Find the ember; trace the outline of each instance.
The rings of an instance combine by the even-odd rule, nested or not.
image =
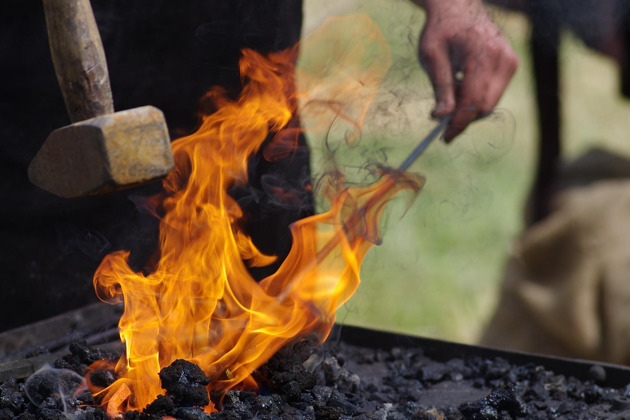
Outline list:
[[[172,143],[177,167],[164,182],[164,193],[152,200],[161,218],[159,260],[151,273],[136,273],[128,266],[128,252],[117,252],[105,257],[94,277],[95,290],[102,300],[113,303],[124,302],[124,312],[119,323],[120,335],[127,348],[115,369],[120,379],[95,395],[106,405],[109,416],[143,408],[164,392],[158,373],[179,358],[198,364],[211,380],[207,387],[210,392],[224,392],[237,386],[249,389],[257,388],[251,373],[288,342],[308,333],[315,333],[320,341],[325,340],[334,322],[336,311],[358,288],[360,264],[373,241],[378,240],[378,221],[385,204],[396,193],[405,189],[418,193],[423,180],[394,172],[382,173],[382,180],[371,187],[348,189],[340,176],[328,183],[326,194],[332,205],[328,212],[299,221],[292,226],[293,248],[277,272],[257,283],[246,268],[265,266],[275,261],[275,257],[261,253],[240,226],[244,213],[228,192],[231,186],[246,183],[248,158],[260,148],[270,132],[277,133],[270,146],[265,149],[265,159],[273,160],[291,153],[297,128],[290,125],[297,105],[292,66],[296,48],[264,57],[250,50],[244,50],[240,66],[242,78],[247,82],[238,101],[228,100],[217,87],[205,97],[214,102],[218,111],[204,118],[199,131]],[[364,116],[365,99],[371,96],[388,69],[380,59],[376,72],[354,86],[354,95],[362,102],[360,107],[334,102],[335,113],[350,121]],[[354,19],[353,28],[365,24],[370,36],[353,40],[352,60],[369,63],[367,43],[382,39],[381,31],[365,19]],[[331,90],[352,98],[346,77],[341,88]],[[213,402],[202,404],[207,412],[215,411]],[[312,89],[320,88],[312,79],[306,84]]]

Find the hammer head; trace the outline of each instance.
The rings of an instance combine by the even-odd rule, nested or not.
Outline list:
[[[100,116],[58,129],[51,133],[29,166],[28,174],[32,183],[56,195],[66,198],[105,193],[138,185],[162,178],[172,170],[174,163],[169,136],[163,113],[152,105]]]

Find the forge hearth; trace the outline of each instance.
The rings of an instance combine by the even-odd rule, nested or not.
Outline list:
[[[345,326],[336,326],[325,345],[319,346],[307,337],[286,346],[255,373],[261,386],[259,392],[232,390],[223,395],[211,393],[210,398],[221,411],[207,415],[199,406],[204,404],[199,392],[208,380],[196,365],[180,360],[162,371],[161,376],[168,395],[158,398],[141,412],[128,412],[125,419],[150,419],[168,416],[180,419],[241,419],[256,418],[279,419],[542,419],[630,419],[630,369],[621,366],[511,352]],[[53,377],[60,378],[63,371],[70,382],[78,380],[71,370],[83,375],[87,366],[95,360],[115,356],[121,349],[120,343],[113,343],[111,331],[120,312],[106,305],[97,305],[1,334],[0,343],[14,343],[10,354],[5,352],[0,367],[0,419],[64,418],[64,410],[78,418],[107,419],[104,411],[96,407],[79,407],[83,404],[96,404],[90,393],[59,395],[58,388],[49,384],[49,376],[30,375],[47,361],[59,370],[51,370]],[[92,375],[91,380],[106,386],[116,378],[105,369]],[[55,324],[59,336],[47,343],[40,342],[51,338],[36,332],[50,330]],[[65,340],[71,340],[69,350],[58,349]],[[22,337],[21,347],[16,344],[18,335]],[[95,345],[74,341],[87,340]]]

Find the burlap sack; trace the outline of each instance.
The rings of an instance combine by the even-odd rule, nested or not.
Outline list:
[[[499,305],[481,341],[485,345],[577,358],[593,359],[622,364],[630,364],[630,179],[594,182],[586,186],[572,187],[556,197],[557,208],[548,218],[526,231],[513,245],[505,271]]]

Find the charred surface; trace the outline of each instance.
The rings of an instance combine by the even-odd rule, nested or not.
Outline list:
[[[208,394],[205,387],[210,383],[210,378],[206,377],[200,367],[193,363],[179,359],[172,363],[169,367],[162,369],[159,375],[161,382],[163,388],[167,390],[167,394],[173,397],[174,402],[179,406],[188,407],[199,406],[203,407],[209,404]]]
[[[73,343],[69,346],[70,354],[62,356],[62,357],[54,362],[54,367],[60,369],[68,369],[74,371],[80,375],[85,376],[87,367],[100,360],[108,360],[115,361],[118,359],[118,355],[112,353],[99,348],[94,348],[90,346],[84,341],[78,341]]]
[[[255,373],[261,385],[259,392],[230,390],[221,398],[213,395],[213,401],[222,411],[206,414],[201,407],[208,402],[205,387],[210,381],[195,364],[180,359],[161,371],[160,376],[167,395],[159,397],[142,411],[126,413],[125,419],[150,419],[170,416],[179,419],[417,419],[574,419],[585,418],[594,419],[627,418],[630,414],[630,387],[613,388],[605,386],[606,368],[598,365],[590,369],[589,378],[584,380],[551,371],[536,363],[515,364],[501,358],[487,358],[464,355],[440,362],[430,357],[420,347],[393,347],[386,350],[354,346],[341,342],[318,346],[316,340],[310,338],[297,341],[285,347]],[[72,394],[58,391],[75,387],[76,375],[67,374],[63,386],[53,380],[64,376],[56,374],[28,379],[26,384],[12,379],[0,385],[0,419],[64,418],[65,413],[71,413],[79,418],[104,419],[106,414],[98,407],[80,407],[96,403],[89,393]],[[70,354],[57,361],[54,365],[64,368],[63,372],[84,372],[86,364],[102,353],[83,344],[73,343]]]

